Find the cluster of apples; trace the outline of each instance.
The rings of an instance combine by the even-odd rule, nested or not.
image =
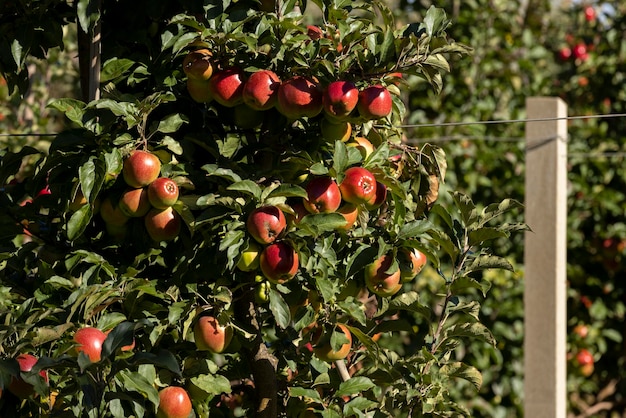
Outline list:
[[[107,232],[118,239],[123,239],[126,234],[128,221],[132,218],[143,218],[145,227],[151,239],[158,242],[171,240],[179,235],[182,222],[180,216],[172,207],[178,201],[179,191],[177,183],[172,179],[160,176],[161,172],[161,164],[159,158],[151,152],[142,150],[135,150],[124,161],[122,171],[123,178],[127,187],[116,202],[111,196],[105,197],[101,203],[99,212],[106,225]]]
[[[212,53],[207,49],[198,49],[188,53],[183,60],[183,70],[187,77],[186,87],[193,100],[202,103],[214,101],[226,107],[234,109],[234,120],[236,125],[246,128],[257,126],[263,121],[263,111],[275,108],[288,119],[294,120],[302,117],[313,118],[324,112],[325,118],[322,123],[322,129],[329,132],[344,132],[351,131],[350,121],[359,120],[363,121],[383,118],[391,114],[393,101],[390,92],[385,86],[378,84],[367,86],[360,90],[353,82],[346,80],[333,81],[325,87],[314,77],[295,75],[283,81],[275,72],[267,69],[258,70],[248,76],[241,68],[234,66],[217,69],[213,61]]]

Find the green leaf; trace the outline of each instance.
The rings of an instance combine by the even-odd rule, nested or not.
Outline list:
[[[271,287],[269,293],[269,304],[270,310],[274,316],[276,322],[281,328],[286,329],[289,325],[291,321],[291,315],[290,311],[289,306],[285,301],[281,294],[273,287]]]
[[[262,192],[261,188],[258,184],[251,180],[245,179],[232,184],[227,188],[228,190],[242,192],[250,195],[256,199],[259,200],[261,196]]]
[[[359,394],[368,390],[376,386],[374,382],[370,379],[363,376],[353,377],[346,381],[341,383],[337,391],[334,396],[337,397],[349,396]]]
[[[474,322],[470,323],[466,323],[454,324],[444,330],[444,334],[442,341],[453,339],[472,338],[482,340],[494,346],[496,342],[494,337],[486,326],[478,322]]]
[[[318,236],[323,232],[336,230],[341,227],[345,226],[346,220],[344,216],[338,213],[320,213],[318,214],[309,214],[302,218],[298,225],[301,230],[300,232],[305,230],[309,231],[309,235]]]
[[[469,242],[468,242],[470,246],[478,245],[483,243],[497,238],[502,238],[510,235],[506,232],[499,229],[501,228],[483,227],[476,229],[470,230],[468,235],[469,237]]]
[[[456,279],[451,285],[450,289],[453,294],[460,294],[464,293],[468,289],[475,289],[480,290],[484,298],[487,293],[491,286],[491,285],[488,281],[480,282],[468,276],[463,276]]]
[[[475,222],[478,216],[476,208],[470,197],[462,193],[456,191],[451,193],[456,206],[459,209],[464,226],[467,228],[471,227]]]
[[[418,238],[425,233],[432,229],[433,227],[432,223],[428,220],[420,219],[421,220],[416,220],[403,224],[398,234],[398,239],[402,240],[414,238]]]
[[[173,133],[178,131],[183,124],[188,122],[187,117],[178,113],[169,115],[158,123],[156,130],[163,133]]]
[[[11,53],[15,63],[19,69],[22,65],[22,58],[23,48],[21,44],[20,43],[19,39],[14,39],[12,43],[11,44]]]
[[[318,391],[314,389],[305,388],[301,387],[289,387],[289,393],[291,397],[299,397],[304,398],[305,401],[310,400],[314,402],[323,402]]]
[[[452,378],[460,378],[466,380],[474,385],[476,390],[480,390],[482,383],[483,379],[481,374],[475,367],[467,365],[461,362],[454,362],[452,363],[444,364],[440,369],[440,373],[448,376]]]
[[[69,220],[67,224],[67,235],[69,240],[73,241],[81,235],[89,224],[92,214],[92,210],[91,205],[85,204],[73,213]]]
[[[64,113],[67,118],[71,121],[82,127],[83,126],[83,119],[85,106],[85,103],[79,100],[67,98],[58,99],[51,101],[47,106],[57,110],[58,110]]]
[[[158,392],[154,385],[154,381],[150,381],[140,373],[127,370],[120,370],[116,376],[125,392],[126,391],[130,391],[137,392],[143,395],[153,404],[158,405],[159,403],[159,397]]]
[[[333,158],[333,168],[334,172],[338,174],[344,172],[347,166],[348,162],[348,153],[347,146],[341,141],[335,141],[335,147]],[[337,181],[341,181],[339,176]]]
[[[208,173],[209,175],[221,177],[235,183],[242,181],[241,177],[232,170],[220,167],[215,164],[207,164],[203,166],[202,165],[202,169]]]
[[[106,61],[103,65],[100,78],[100,82],[103,83],[116,79],[121,76],[125,74],[135,63],[134,61],[126,58],[113,58]]]
[[[296,185],[288,184],[281,184],[276,188],[269,193],[268,198],[275,197],[296,197],[307,198],[307,194],[305,189],[300,186]]]
[[[426,33],[429,37],[433,37],[437,35],[447,28],[447,17],[444,9],[438,8],[434,6],[431,6],[424,17],[421,27],[426,31]]]
[[[223,393],[230,393],[232,390],[230,382],[227,378],[221,375],[201,374],[197,376],[195,376],[190,379],[192,383],[203,391],[210,395],[214,396]]]
[[[157,367],[165,368],[178,376],[183,375],[177,359],[170,351],[164,349],[160,349],[153,353],[140,352],[134,355],[131,362],[135,364],[151,364]]]
[[[490,221],[511,210],[516,209],[523,208],[523,205],[519,202],[513,199],[505,199],[499,203],[493,203],[484,208],[481,214],[481,218],[479,226],[483,226]]]
[[[90,159],[79,168],[79,177],[80,187],[84,197],[86,198],[89,203],[93,203],[99,192],[103,184],[107,172],[106,161],[102,161],[101,159]]]
[[[419,293],[415,291],[410,291],[401,293],[390,301],[388,306],[388,310],[403,310],[412,312],[416,313],[420,315],[430,322],[432,313],[430,308],[424,304],[420,303],[419,297]]]
[[[489,269],[502,269],[507,270],[513,272],[514,268],[510,262],[505,258],[493,255],[489,255],[483,254],[475,257],[472,261],[470,265],[464,268],[464,274],[468,274],[475,271]]]

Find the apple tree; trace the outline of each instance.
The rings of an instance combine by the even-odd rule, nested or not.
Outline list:
[[[522,223],[501,221],[503,216],[521,206],[514,199],[477,206],[468,195],[453,190],[448,199],[438,199],[448,166],[443,149],[430,143],[416,148],[406,143],[402,126],[408,111],[402,96],[407,77],[420,77],[439,94],[451,65],[465,60],[471,49],[446,35],[452,23],[442,9],[428,7],[417,21],[399,26],[383,1],[222,1],[120,4],[79,1],[72,15],[63,1],[49,1],[60,13],[38,17],[56,31],[75,21],[81,38],[102,31],[101,99],[59,98],[48,105],[63,114],[68,122],[43,153],[32,147],[2,151],[0,166],[2,225],[0,408],[3,415],[76,417],[301,416],[435,416],[469,415],[465,406],[449,396],[458,379],[480,388],[481,370],[459,360],[456,351],[464,340],[496,341],[478,313],[490,286],[480,272],[492,269],[513,270],[507,259],[491,253],[489,243],[525,229]],[[63,45],[63,39],[17,35],[11,45],[2,45],[1,68],[11,86],[20,89],[26,54]],[[426,293],[415,279],[427,263],[439,280]],[[26,157],[38,156],[31,178],[16,177]],[[37,14],[36,2],[21,0],[16,5]],[[28,354],[38,359],[23,366],[18,356]],[[27,385],[28,391],[11,390],[16,384]]]

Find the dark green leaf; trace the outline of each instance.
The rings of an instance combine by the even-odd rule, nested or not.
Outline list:
[[[482,384],[483,379],[481,373],[475,368],[471,366],[465,364],[461,362],[455,362],[451,363],[445,364],[439,369],[441,373],[448,376],[452,378],[460,378],[468,381],[473,384],[476,390],[479,390]]]
[[[286,329],[289,325],[291,321],[291,315],[290,311],[289,306],[285,301],[281,294],[273,287],[269,290],[269,306],[271,311],[275,318],[276,322],[281,328]]]
[[[363,376],[353,377],[346,381],[341,383],[335,395],[337,397],[349,396],[362,393],[376,386],[374,382],[370,379]]]
[[[469,245],[472,246],[478,245],[483,243],[494,239],[499,238],[507,237],[509,234],[503,231],[498,228],[486,227],[479,228],[469,231]]]

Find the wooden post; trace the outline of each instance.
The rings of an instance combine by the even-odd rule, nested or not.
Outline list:
[[[528,120],[560,118],[554,120],[528,121],[526,127],[525,221],[532,230],[525,233],[524,255],[525,275],[524,308],[525,320],[524,362],[525,366],[524,399],[525,416],[531,418],[566,418],[566,384],[566,248],[567,130],[567,106],[561,99],[549,97],[533,97],[526,100],[527,116]]]

